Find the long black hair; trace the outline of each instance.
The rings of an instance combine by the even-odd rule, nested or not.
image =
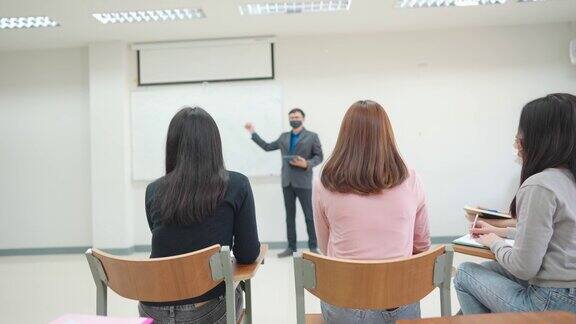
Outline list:
[[[532,101],[525,105],[522,111],[518,129],[519,143],[521,147],[522,167],[520,184],[531,176],[547,169],[560,167],[568,169],[576,179],[576,96],[569,94],[559,93],[549,95]],[[510,211],[515,219],[517,216],[515,197],[510,206]]]
[[[188,225],[201,222],[207,217],[212,215],[225,194],[228,182],[228,174],[225,168],[223,159],[221,139],[218,128],[213,118],[203,109],[199,107],[183,107],[171,120],[168,131],[166,145],[166,175],[159,185],[157,202],[160,210],[162,222],[169,224]]]

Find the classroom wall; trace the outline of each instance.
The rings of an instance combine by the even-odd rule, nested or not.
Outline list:
[[[556,91],[574,92],[576,88],[576,67],[569,63],[568,42],[576,34],[569,24],[542,25],[433,31],[398,32],[377,34],[278,38],[276,44],[276,82],[284,87],[284,114],[294,106],[302,107],[307,113],[306,127],[320,134],[326,158],[333,149],[344,112],[355,100],[374,99],[386,108],[394,126],[399,147],[408,164],[418,172],[425,186],[428,196],[432,236],[456,236],[466,231],[462,208],[466,204],[477,204],[505,210],[518,185],[519,166],[512,146],[520,110],[528,100]],[[284,210],[279,178],[253,178],[251,181],[256,201],[259,231],[262,241],[281,241],[285,239]],[[136,183],[134,187],[135,237],[139,245],[149,243],[149,235],[143,214],[143,197],[145,184]],[[305,225],[300,211],[297,220],[298,240],[306,240]]]
[[[432,236],[459,235],[466,229],[461,208],[464,204],[478,204],[505,209],[517,185],[519,167],[516,163],[512,145],[520,109],[527,100],[555,91],[575,92],[576,86],[576,66],[569,64],[568,43],[576,34],[569,24],[544,25],[466,29],[460,30],[397,32],[359,35],[332,35],[278,38],[276,45],[276,80],[271,82],[284,86],[284,114],[295,106],[303,107],[308,116],[307,127],[319,134],[327,157],[334,146],[341,118],[350,104],[359,99],[375,99],[385,106],[394,125],[400,149],[409,165],[418,171],[428,193]],[[151,243],[144,212],[145,182],[125,181],[130,171],[129,123],[125,120],[127,103],[119,105],[116,114],[112,111],[98,115],[99,120],[91,120],[88,112],[97,112],[102,105],[89,102],[87,94],[88,49],[68,49],[52,51],[10,52],[0,53],[0,71],[15,77],[0,79],[0,148],[9,154],[0,154],[0,168],[4,186],[0,186],[0,248],[66,246],[87,246],[92,242],[92,233],[106,233],[98,243],[102,246],[124,248],[129,244],[146,245]],[[117,144],[108,152],[101,145],[92,161],[109,155],[122,178],[109,190],[120,190],[125,202],[113,201],[126,213],[119,232],[111,232],[96,219],[92,227],[90,198],[105,193],[105,186],[90,185],[90,144],[100,139],[89,137],[88,128],[116,118],[124,120],[108,131],[101,126],[93,135],[104,134],[108,140],[118,136],[126,149],[120,152]],[[255,198],[260,236],[263,241],[285,241],[284,209],[279,177],[251,178]],[[129,85],[114,94],[123,99],[136,84],[136,58],[124,44],[129,61],[116,64],[110,74],[117,78],[127,77]],[[116,49],[108,58],[121,60],[124,53],[117,48],[123,44],[93,44],[92,51],[113,45]],[[305,239],[305,226],[300,212],[297,223],[299,241]],[[93,87],[94,95],[102,97],[101,90]],[[92,171],[92,178],[102,173]],[[30,116],[30,108],[38,113]]]
[[[0,240],[0,249],[82,246],[90,245],[91,239],[90,210],[90,180],[87,53],[86,48],[8,52],[0,52]]]

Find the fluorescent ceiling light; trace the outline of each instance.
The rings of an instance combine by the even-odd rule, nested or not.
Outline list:
[[[504,4],[507,0],[397,0],[396,6],[402,8],[415,8],[438,7],[459,7],[472,6],[483,5]]]
[[[350,9],[351,1],[353,0],[325,0],[323,1],[298,1],[284,2],[262,3],[243,4],[239,5],[239,10],[241,15],[262,15],[285,14],[292,14],[316,12],[324,12],[345,11]]]
[[[34,17],[0,17],[0,29],[16,29],[31,28],[50,27],[54,27],[59,26],[59,23],[46,16],[38,16]]]
[[[202,9],[196,8],[191,9],[171,9],[149,10],[140,10],[119,12],[97,13],[91,15],[103,24],[114,23],[126,23],[151,22],[185,20],[201,19],[206,17]]]

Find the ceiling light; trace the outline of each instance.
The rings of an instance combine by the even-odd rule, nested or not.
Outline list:
[[[34,17],[0,17],[0,29],[16,29],[31,28],[50,27],[54,27],[59,26],[59,23],[46,16],[38,16]]]
[[[103,24],[114,23],[127,23],[150,22],[167,21],[186,20],[201,19],[206,17],[202,9],[196,8],[191,9],[171,9],[149,10],[140,10],[119,12],[97,13],[91,15]]]
[[[396,6],[400,8],[418,8],[441,7],[461,7],[470,6],[485,5],[504,4],[507,0],[397,0]]]
[[[263,15],[286,14],[292,14],[316,12],[326,12],[345,11],[350,9],[351,1],[353,0],[326,0],[324,1],[298,1],[269,3],[261,3],[245,4],[239,5],[239,10],[241,15]]]

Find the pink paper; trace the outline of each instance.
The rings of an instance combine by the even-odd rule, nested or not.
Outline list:
[[[49,323],[50,324],[152,324],[153,320],[149,318],[141,318],[133,317],[127,318],[113,317],[99,316],[89,315],[67,314]]]

